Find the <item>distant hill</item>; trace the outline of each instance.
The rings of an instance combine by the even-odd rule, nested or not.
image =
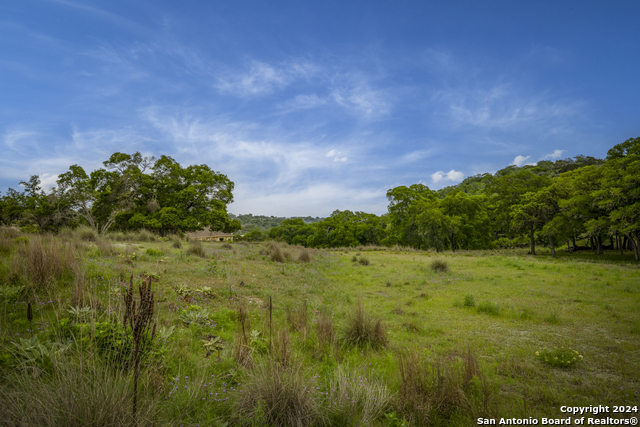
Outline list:
[[[286,219],[295,219],[299,218],[308,224],[321,221],[325,218],[306,216],[308,217],[279,217],[248,214],[243,214],[235,215],[230,213],[229,215],[231,219],[239,219],[242,225],[242,229],[238,233],[243,234],[248,231],[256,228],[263,232],[269,230],[270,228],[279,226],[282,221]]]

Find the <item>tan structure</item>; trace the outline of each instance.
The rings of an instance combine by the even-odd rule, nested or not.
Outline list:
[[[233,242],[233,234],[229,233],[225,233],[217,231],[211,231],[209,227],[206,227],[203,231],[190,232],[186,233],[186,236],[192,239],[195,239],[203,241],[222,241]]]

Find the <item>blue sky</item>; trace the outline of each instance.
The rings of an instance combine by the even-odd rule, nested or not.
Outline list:
[[[185,166],[204,163],[228,176],[237,185],[229,212],[287,216],[306,215],[327,216],[335,209],[385,213],[387,189],[422,182],[434,190],[460,182],[464,177],[536,161],[585,155],[604,157],[611,146],[640,135],[640,25],[639,1],[596,1],[386,1],[128,1],[25,0],[2,2],[0,9],[0,186],[2,192],[37,173],[48,186],[73,163],[93,171],[115,151],[170,156]]]

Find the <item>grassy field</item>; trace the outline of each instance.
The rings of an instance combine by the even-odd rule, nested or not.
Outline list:
[[[477,418],[568,418],[560,406],[639,405],[640,389],[640,271],[631,254],[560,253],[556,259],[543,252],[534,258],[522,250],[457,252],[442,254],[380,248],[365,248],[319,251],[277,244],[212,243],[190,244],[176,237],[161,240],[147,234],[113,236],[109,241],[76,232],[54,238],[6,234],[0,242],[1,340],[0,425],[167,425],[175,426],[274,425],[477,425]],[[136,289],[145,277],[154,278],[156,333],[143,358],[137,419],[131,417],[132,379],[130,338],[120,332],[125,300],[131,276]],[[27,319],[27,302],[33,303],[33,321]]]

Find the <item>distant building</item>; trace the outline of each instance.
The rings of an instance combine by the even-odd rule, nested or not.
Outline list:
[[[211,231],[209,227],[207,227],[201,231],[190,232],[186,233],[186,236],[193,239],[204,241],[224,241],[233,242],[233,234],[216,231]]]

